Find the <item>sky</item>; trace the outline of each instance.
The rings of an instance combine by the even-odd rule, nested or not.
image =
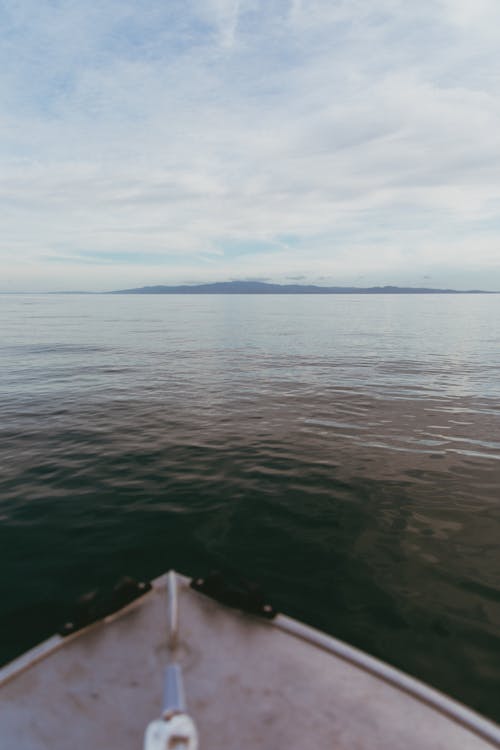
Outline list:
[[[493,0],[132,0],[2,0],[0,7],[0,291],[106,290],[146,285],[253,279],[277,282],[368,286],[379,284],[500,290],[500,2]]]

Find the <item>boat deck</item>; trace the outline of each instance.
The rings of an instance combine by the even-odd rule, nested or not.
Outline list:
[[[500,732],[497,726],[431,689],[332,638],[281,615],[273,621],[262,620],[228,608],[191,589],[188,580],[177,575],[179,616],[176,660],[182,665],[188,710],[197,724],[201,750],[228,748],[268,750],[318,748],[337,750],[451,750],[489,750],[500,747]],[[146,725],[161,714],[164,668],[169,658],[168,575],[155,580],[152,590],[114,615],[65,638],[55,636],[0,671],[0,733],[3,750],[78,750],[99,749],[134,750],[141,749]]]

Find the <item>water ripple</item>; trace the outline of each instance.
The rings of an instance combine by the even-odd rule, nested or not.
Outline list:
[[[333,633],[430,682],[498,719],[496,696],[500,687],[500,604],[498,583],[500,400],[497,298],[427,299],[320,299],[66,298],[3,298],[3,397],[0,403],[0,562],[3,573],[0,596],[1,655],[5,660],[55,629],[73,596],[127,573],[151,577],[171,567],[193,574],[218,566],[262,582],[279,607]]]

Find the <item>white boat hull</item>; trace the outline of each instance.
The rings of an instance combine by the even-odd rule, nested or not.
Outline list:
[[[201,750],[231,749],[298,750],[317,748],[388,750],[483,750],[500,746],[500,732],[497,726],[428,687],[330,637],[282,615],[269,622],[232,610],[192,590],[186,578],[175,576],[179,587],[178,644],[176,658],[182,666],[188,709],[197,726]],[[151,591],[113,615],[65,638],[56,636],[0,670],[0,732],[2,750],[130,750],[141,749],[146,725],[161,714],[164,669],[169,657],[168,575],[155,580]]]

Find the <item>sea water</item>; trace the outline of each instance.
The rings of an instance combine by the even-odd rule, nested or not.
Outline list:
[[[0,657],[4,662],[53,632],[81,592],[111,584],[124,574],[150,579],[172,567],[192,576],[217,568],[259,582],[277,607],[403,669],[499,720],[500,672],[500,295],[255,296],[251,295],[2,295],[0,342]]]

